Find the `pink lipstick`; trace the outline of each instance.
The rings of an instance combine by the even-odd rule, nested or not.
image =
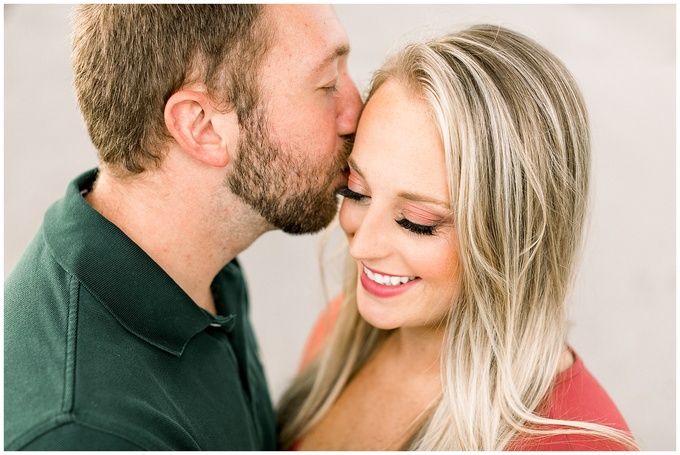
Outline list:
[[[399,277],[387,275],[370,269],[362,264],[362,270],[360,280],[362,287],[370,294],[380,298],[390,298],[401,294],[407,291],[419,282],[420,278]],[[393,280],[399,284],[382,284],[378,281],[386,282],[389,280]],[[407,282],[402,282],[408,278]]]

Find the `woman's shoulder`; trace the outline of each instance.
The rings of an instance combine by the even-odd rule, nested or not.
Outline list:
[[[553,419],[574,420],[598,423],[604,425],[628,432],[630,431],[621,413],[607,392],[585,366],[582,359],[572,350],[575,360],[572,366],[557,376],[550,399],[548,417]]]
[[[319,355],[324,345],[334,326],[342,306],[343,296],[339,295],[328,304],[326,308],[317,320],[307,340],[299,366],[299,371],[301,371]]]
[[[584,434],[558,434],[547,436],[539,436],[523,440],[518,446],[511,449],[513,451],[567,451],[571,452],[576,451],[630,451],[631,448],[622,443],[601,436]]]
[[[629,433],[631,433],[621,413],[607,392],[585,366],[582,359],[572,350],[575,360],[572,366],[558,375],[555,381],[552,392],[547,403],[547,417],[551,419],[596,423]],[[534,437],[522,441],[519,450],[562,451],[631,450],[623,444],[601,436],[582,434],[559,434],[543,437]]]

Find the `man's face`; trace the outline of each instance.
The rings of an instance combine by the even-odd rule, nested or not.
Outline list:
[[[338,211],[335,190],[347,182],[344,172],[361,105],[359,94],[347,71],[348,37],[330,5],[265,5],[265,19],[273,26],[274,40],[259,69],[260,106],[243,124],[238,154],[228,181],[232,191],[258,210],[269,223],[289,234],[315,232],[326,226]]]

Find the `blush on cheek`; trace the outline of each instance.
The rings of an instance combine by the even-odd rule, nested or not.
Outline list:
[[[348,237],[352,236],[356,230],[358,226],[355,226],[356,222],[352,222],[352,211],[351,202],[345,199],[342,203],[339,213],[339,222],[341,227]]]

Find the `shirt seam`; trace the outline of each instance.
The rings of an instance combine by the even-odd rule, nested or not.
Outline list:
[[[79,301],[80,281],[71,274],[69,274],[69,302],[67,314],[67,325],[65,345],[64,387],[62,402],[62,412],[68,413],[72,411],[74,405],[75,389],[76,339],[77,341],[77,328]]]

